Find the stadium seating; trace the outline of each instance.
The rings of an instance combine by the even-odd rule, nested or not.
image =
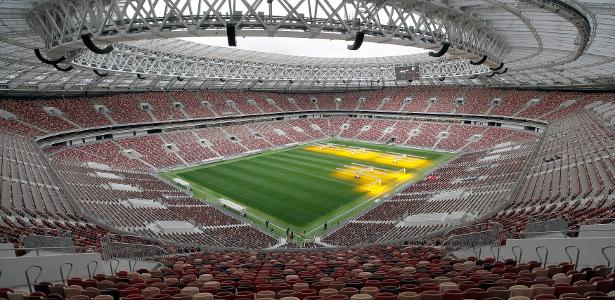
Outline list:
[[[206,252],[172,256],[162,260],[166,268],[149,270],[142,268],[136,271],[119,270],[114,274],[96,274],[93,279],[76,277],[68,279],[66,284],[39,283],[33,293],[5,288],[0,291],[0,299],[14,298],[16,294],[26,299],[42,298],[89,299],[151,299],[155,300],[184,299],[202,300],[207,299],[319,299],[390,300],[481,299],[523,300],[534,299],[613,299],[614,275],[610,269],[598,266],[576,270],[574,265],[567,262],[543,266],[537,261],[520,262],[491,258],[479,259],[472,257],[456,259],[444,256],[443,251],[436,247],[413,247],[374,246],[351,250],[336,250],[318,249],[308,252],[291,251],[260,253],[252,255],[236,251]]]
[[[178,155],[184,159],[187,162],[191,164],[209,160],[219,156],[215,153],[208,147],[198,142],[199,139],[197,135],[192,132],[175,132],[173,133],[164,134],[163,136],[165,140],[171,142],[179,148]]]
[[[537,220],[546,220],[563,217],[567,220],[569,229],[576,230],[581,224],[600,223],[614,218],[613,202],[609,198],[613,190],[615,181],[615,166],[612,155],[613,141],[613,133],[608,129],[595,117],[589,113],[581,110],[566,117],[553,122],[546,131],[543,139],[529,164],[530,168],[526,172],[515,195],[511,197],[512,203],[490,218],[490,222],[500,222],[506,229],[503,237],[517,237],[522,236],[529,218]],[[448,235],[478,231],[482,230],[488,224],[480,223],[452,231]]]
[[[501,97],[499,104],[492,108],[489,114],[493,115],[514,116],[521,112],[522,110],[527,109],[532,109],[531,105],[529,105],[529,101],[533,99],[540,99],[544,93],[534,91],[510,90],[503,93]]]
[[[151,105],[150,110],[153,114],[154,118],[160,121],[173,120],[179,120],[185,117],[179,109],[172,104],[170,96],[166,93],[154,92],[149,92],[141,95],[142,101]]]
[[[182,165],[182,163],[174,151],[165,147],[166,142],[159,136],[141,136],[143,137],[125,139],[119,140],[118,143],[124,150],[134,150],[146,161],[155,168],[161,169],[176,166]]]
[[[139,105],[143,102],[136,94],[121,94],[104,97],[95,98],[95,104],[103,105],[110,110],[110,116],[114,122],[121,124],[128,124],[148,122],[151,122],[155,120]]]
[[[445,131],[450,125],[440,123],[422,122],[418,128],[419,132],[415,135],[411,135],[410,138],[405,141],[404,144],[409,145],[415,146],[428,149],[433,148],[439,139],[439,133]]]
[[[460,91],[456,88],[445,88],[439,90],[434,103],[429,106],[428,111],[431,112],[452,113],[455,107],[455,100],[459,95]]]
[[[208,118],[212,117],[216,115],[211,109],[205,106],[195,93],[191,92],[175,92],[170,95],[177,101],[184,105],[183,109],[186,113],[189,118],[195,118],[193,119],[202,118]]]
[[[435,232],[453,228],[458,219],[447,221],[455,213],[471,218],[487,214],[504,201],[524,167],[523,159],[529,157],[533,150],[533,142],[515,145],[504,145],[488,150],[463,154],[431,174],[432,178],[428,178],[417,182],[400,192],[394,197],[351,221],[346,225],[326,236],[324,242],[335,245],[350,245],[395,239],[403,239],[413,237],[417,234],[423,235],[429,232]],[[412,220],[425,217],[425,222],[420,225],[414,225]]]
[[[615,188],[615,158],[611,155],[613,134],[608,127],[612,122],[609,94],[590,94],[471,88],[446,88],[439,90],[421,87],[347,93],[289,94],[250,92],[220,92],[214,91],[130,94],[121,94],[84,99],[0,101],[0,109],[15,115],[16,119],[0,119],[0,127],[9,133],[2,133],[2,223],[17,244],[19,234],[35,232],[57,234],[62,227],[73,227],[83,245],[95,245],[97,239],[117,229],[148,237],[179,243],[196,242],[218,246],[242,246],[267,247],[277,243],[275,239],[214,207],[197,202],[184,193],[149,175],[153,171],[202,163],[287,145],[332,137],[460,152],[457,158],[432,174],[437,180],[421,180],[387,201],[343,224],[325,236],[323,241],[335,245],[351,245],[426,235],[441,239],[456,233],[472,232],[487,225],[479,223],[457,228],[457,223],[405,224],[404,219],[411,215],[451,214],[462,211],[473,218],[489,214],[496,202],[507,198],[533,149],[533,145],[539,145],[508,207],[492,218],[508,226],[508,234],[523,231],[529,215],[543,219],[561,214],[567,216],[571,229],[583,223],[572,218],[590,219],[599,222],[613,216],[612,202],[608,197]],[[52,162],[50,166],[35,144],[20,137],[38,137],[53,133],[116,125],[258,114],[286,111],[310,111],[315,110],[359,110],[500,115],[547,120],[551,125],[541,134],[505,128],[417,119],[358,118],[340,115],[239,124],[173,131],[141,136],[132,136],[72,145],[54,145],[43,149]],[[195,221],[202,230],[191,234],[160,233],[147,227],[153,221],[177,221]],[[154,200],[161,207],[139,207],[128,213],[122,201],[133,198]],[[139,186],[139,191],[108,189],[110,183]],[[437,191],[464,190],[461,194],[434,200]],[[82,215],[82,209],[108,226],[92,225]],[[114,180],[90,175],[96,172],[117,174]],[[254,231],[248,240],[245,233]],[[105,165],[105,170],[93,170]]]
[[[499,97],[502,93],[502,91],[496,89],[474,88],[469,88],[464,97],[464,101],[462,105],[459,105],[458,112],[466,114],[489,114],[490,109],[491,109],[495,106],[493,100]]]
[[[55,99],[52,101],[46,101],[42,103],[46,106],[57,108],[64,114],[66,118],[80,127],[87,128],[112,125],[110,121],[102,113],[95,111],[94,106],[91,100],[87,98],[80,98],[76,99],[63,99],[59,100]]]
[[[56,132],[66,131],[77,128],[73,124],[67,121],[63,115],[58,112],[58,114],[51,115],[50,113],[43,110],[44,105],[40,102],[36,101],[24,101],[2,100],[0,103],[0,109],[13,114],[20,120],[22,120],[31,126],[41,131]]]

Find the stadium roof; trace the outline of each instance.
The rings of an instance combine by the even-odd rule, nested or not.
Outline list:
[[[65,92],[221,88],[292,90],[315,90],[369,88],[389,86],[461,84],[466,85],[528,87],[609,87],[614,84],[615,58],[613,43],[615,4],[609,0],[436,0],[351,0],[273,0],[271,6],[264,2],[221,0],[212,2],[203,0],[157,1],[158,5],[147,7],[148,0],[48,0],[0,0],[0,89],[6,93],[33,92],[55,94]],[[443,57],[432,57],[426,54],[374,58],[338,59],[271,55],[252,51],[215,47],[184,41],[180,37],[225,35],[228,24],[235,26],[241,36],[280,36],[353,40],[358,32],[365,32],[365,41],[422,47],[437,52],[447,41],[452,48]],[[411,82],[395,78],[395,67],[421,65],[421,77]],[[111,43],[115,49],[109,54],[96,54],[85,47],[80,37],[85,33],[90,34],[100,49]],[[74,67],[70,72],[60,71],[36,58],[33,50],[39,48],[48,59],[66,58],[59,68]],[[488,58],[484,65],[476,66],[468,62],[480,60],[483,54]],[[502,62],[505,68],[493,72]]]

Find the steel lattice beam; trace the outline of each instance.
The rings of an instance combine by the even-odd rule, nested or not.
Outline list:
[[[234,25],[239,36],[283,36],[350,40],[358,30],[365,32],[366,41],[414,46],[430,49],[437,49],[443,41],[451,43],[450,54],[473,60],[488,55],[487,65],[493,67],[499,65],[510,50],[506,42],[493,30],[477,19],[457,10],[435,2],[423,0],[391,1],[357,0],[301,0],[297,1],[277,0],[278,14],[272,15],[267,3],[261,0],[51,0],[42,3],[30,13],[29,22],[32,28],[37,30],[47,45],[49,55],[56,58],[68,52],[84,47],[80,37],[84,34],[91,34],[96,42],[106,44],[130,40],[192,36],[221,36],[228,24]]]
[[[214,78],[237,79],[288,80],[356,81],[395,80],[395,64],[349,65],[342,64],[336,65],[327,64],[306,66],[302,65],[261,63],[248,61],[205,58],[158,51],[122,44],[118,44],[115,51],[106,55],[97,55],[86,49],[79,50],[78,54],[72,63],[78,66],[113,72],[117,72],[188,78]],[[469,76],[489,72],[488,67],[471,65],[466,60],[449,59],[419,64],[422,78],[431,78]]]

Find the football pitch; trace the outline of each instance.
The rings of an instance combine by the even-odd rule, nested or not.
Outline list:
[[[262,226],[280,236],[285,236],[288,229],[298,238],[310,238],[323,232],[325,222],[329,228],[354,215],[411,182],[422,179],[424,173],[452,158],[455,154],[384,145],[341,140],[331,140],[312,143],[279,150],[266,151],[258,154],[185,169],[169,171],[160,175],[168,179],[180,178],[190,183],[195,197],[210,202],[229,207],[233,206],[253,222]],[[228,209],[234,213],[241,213]]]

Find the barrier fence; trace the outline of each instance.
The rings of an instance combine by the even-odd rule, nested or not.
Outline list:
[[[496,246],[499,244],[501,235],[502,235],[504,229],[502,225],[498,223],[493,223],[493,228],[489,230],[483,231],[464,234],[460,235],[452,236],[443,243],[443,245],[447,252],[471,249],[478,246],[485,246],[489,245]]]
[[[564,232],[568,229],[568,221],[562,218],[557,218],[559,219],[554,219],[542,221],[536,221],[528,223],[526,227],[526,231],[524,235],[525,238],[531,238],[536,237],[547,234],[549,232],[559,231]]]
[[[63,232],[58,236],[52,236],[34,235],[23,237],[23,243],[25,248],[35,248],[39,250],[45,251],[46,250],[54,252],[71,253],[76,253],[76,248],[74,244],[72,234],[69,232]]]

